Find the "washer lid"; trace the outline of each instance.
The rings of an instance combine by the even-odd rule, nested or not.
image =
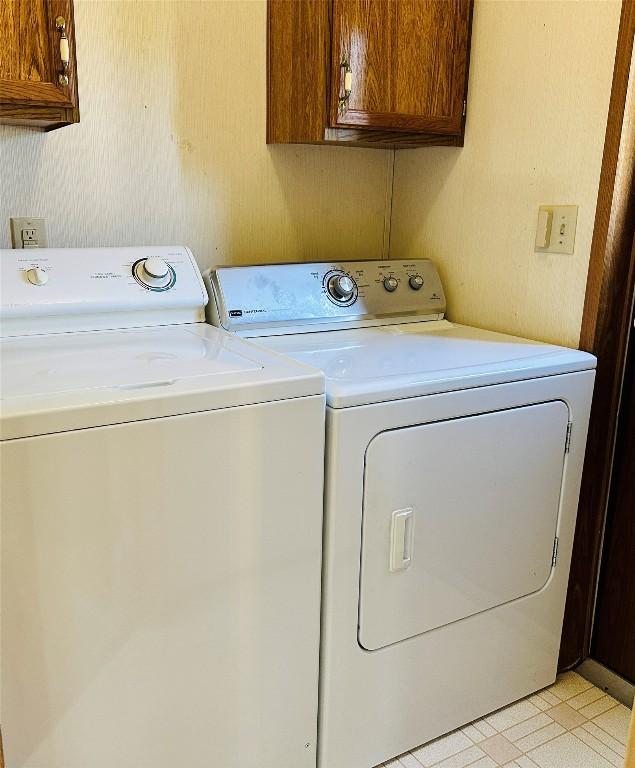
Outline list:
[[[326,378],[327,402],[331,407],[340,408],[565,373],[596,368],[596,359],[588,353],[451,323],[447,321],[430,321],[376,327],[260,338],[259,343],[324,371]]]
[[[323,377],[320,372],[270,352],[203,323],[155,328],[60,334],[7,339],[0,342],[0,397],[1,437],[6,439],[269,401],[323,393]]]

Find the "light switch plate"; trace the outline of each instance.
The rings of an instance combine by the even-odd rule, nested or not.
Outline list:
[[[544,205],[539,208],[538,214],[535,247],[535,252],[574,254],[574,249],[578,210],[578,205]]]
[[[19,217],[10,219],[12,248],[40,248],[47,247],[47,243],[46,220],[42,218]]]

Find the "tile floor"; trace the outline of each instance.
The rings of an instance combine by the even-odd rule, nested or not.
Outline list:
[[[574,672],[561,674],[552,686],[382,765],[388,768],[495,768],[502,765],[506,768],[606,768],[623,766],[630,710]]]

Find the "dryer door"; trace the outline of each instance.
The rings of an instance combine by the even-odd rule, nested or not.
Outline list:
[[[366,455],[359,616],[359,644],[372,651],[465,618],[540,590],[549,581],[557,526],[569,411],[564,401],[557,401],[382,432],[370,442]]]

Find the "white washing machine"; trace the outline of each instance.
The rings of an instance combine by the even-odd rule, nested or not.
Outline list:
[[[193,256],[185,247],[1,251],[1,544],[1,722],[7,768],[276,768],[315,765],[321,558],[324,407],[323,374],[213,328],[204,322],[205,289]]]
[[[318,764],[323,768],[368,768],[550,684],[555,677],[595,365],[593,355],[447,322],[443,287],[431,261],[326,263],[218,269],[206,278],[214,300],[210,304],[212,321],[245,337],[257,337],[261,345],[322,369],[326,376],[327,405],[325,525]]]

